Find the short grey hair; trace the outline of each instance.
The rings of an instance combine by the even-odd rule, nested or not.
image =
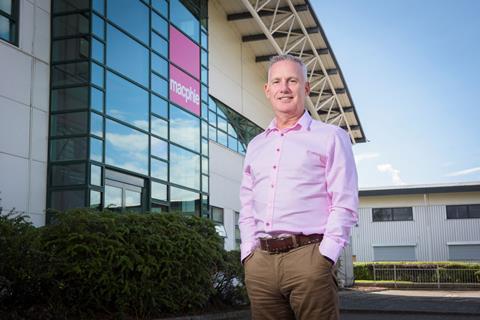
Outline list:
[[[281,55],[276,55],[270,58],[269,62],[268,73],[268,79],[270,76],[270,70],[273,65],[278,62],[283,61],[291,61],[296,63],[301,67],[303,76],[306,83],[307,81],[307,68],[306,66],[301,59],[292,55],[288,54],[283,54]]]

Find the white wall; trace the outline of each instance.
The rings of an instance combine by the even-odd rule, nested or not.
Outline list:
[[[263,86],[266,81],[266,71],[262,65],[255,62],[255,58],[248,44],[242,43],[241,36],[234,26],[226,20],[226,14],[219,3],[214,0],[210,0],[209,5],[209,90],[211,95],[217,98],[230,107],[263,128],[267,127],[273,117],[273,113],[265,96],[263,90]]]
[[[446,219],[446,205],[465,204],[475,204],[480,203],[480,192],[463,192],[461,193],[440,193],[420,195],[380,196],[361,197],[360,201],[359,220],[358,227],[353,228],[352,237],[352,248],[357,261],[373,261],[373,245],[402,245],[411,244],[415,245],[416,261],[448,261],[448,248],[447,243],[456,242],[474,243],[480,241],[480,219]],[[372,208],[385,207],[398,207],[400,206],[408,206],[413,208],[413,221],[392,221],[372,222]]]
[[[50,0],[26,0],[20,1],[19,36],[19,47],[17,47],[0,39],[0,176],[1,205],[6,212],[14,208],[29,215],[33,223],[38,226],[43,225],[45,218],[47,174],[49,87],[50,35]]]

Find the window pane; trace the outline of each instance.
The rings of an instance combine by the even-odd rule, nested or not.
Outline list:
[[[103,91],[101,91],[97,89],[92,87],[91,90],[91,108],[94,110],[96,110],[102,113],[104,112],[103,105],[104,105],[103,100],[104,95]]]
[[[128,190],[125,190],[125,207],[128,209],[137,208],[141,207],[141,192],[130,190],[126,189]]]
[[[0,0],[0,10],[4,12],[9,15],[12,15],[12,0]]]
[[[198,152],[200,151],[200,120],[196,116],[192,115],[185,111],[173,105],[170,105],[170,139],[174,142]]]
[[[122,189],[117,187],[106,185],[105,188],[105,203],[104,207],[107,209],[111,208],[115,208],[122,207]]]
[[[202,155],[208,155],[208,140],[206,139],[202,139]]]
[[[164,39],[155,33],[153,31],[151,35],[152,37],[152,39],[151,48],[156,51],[160,54],[168,58],[168,42]]]
[[[86,138],[77,138],[59,139],[51,140],[51,152],[50,156],[52,161],[61,160],[81,160],[86,159],[87,151],[87,142]]]
[[[78,63],[73,63],[57,65],[53,66],[52,77],[52,86],[74,85],[79,84],[85,84],[89,82],[89,63],[85,62]]]
[[[76,112],[74,113],[69,113],[53,115],[51,117],[51,129],[50,131],[52,136],[58,135],[59,136],[79,134],[83,134],[87,133],[87,112]]]
[[[228,136],[228,147],[233,150],[236,151],[238,150],[237,139],[233,138],[232,136]]]
[[[92,62],[91,65],[91,80],[92,84],[94,84],[102,88],[104,87],[104,71],[103,67],[102,67],[97,64]]]
[[[141,129],[148,130],[148,92],[129,81],[126,80],[110,72],[107,72],[107,83],[106,106],[106,113],[118,119],[129,123]]]
[[[162,161],[154,158],[151,158],[151,175],[152,177],[167,181],[168,179],[168,166],[167,162]]]
[[[169,210],[168,206],[156,203],[152,203],[151,210],[152,213],[165,213],[169,212]]]
[[[476,205],[470,205],[469,208],[469,218],[480,218],[480,205],[478,204]]]
[[[130,128],[110,120],[107,120],[106,125],[106,146],[105,163],[128,170],[144,174],[148,174],[148,135],[144,134],[139,131]]]
[[[152,69],[158,73],[166,78],[168,78],[168,64],[167,60],[164,59],[154,53],[152,53]]]
[[[90,133],[97,136],[101,138],[103,138],[103,117],[97,114],[92,112],[91,114],[90,127]]]
[[[211,111],[208,114],[208,120],[209,124],[215,127],[217,126],[217,118],[216,113],[215,113]]]
[[[90,208],[100,209],[101,205],[101,192],[95,191],[96,190],[91,190],[90,193]]]
[[[101,18],[95,14],[93,14],[92,23],[92,33],[96,36],[103,40],[105,39],[105,21]]]
[[[152,77],[151,82],[152,80],[151,89],[162,96],[167,97],[168,97],[168,85],[167,80],[164,79],[152,73],[151,75]]]
[[[413,213],[412,208],[407,207],[405,208],[393,208],[393,217],[395,221],[402,221],[413,220]]]
[[[154,95],[151,96],[152,112],[154,113],[165,118],[168,118],[168,102],[165,100],[158,97]]]
[[[201,133],[202,131],[202,137],[208,138],[208,130],[209,130],[207,122],[203,121],[201,123],[202,128]]]
[[[91,138],[90,141],[90,159],[95,161],[102,162],[103,160],[103,141],[95,138]]]
[[[52,42],[52,62],[58,62],[72,60],[84,60],[89,58],[89,43],[87,39],[81,38],[75,38],[71,39],[56,40]]]
[[[228,146],[227,134],[222,131],[218,130],[217,133],[217,142],[225,146]]]
[[[467,206],[463,205],[460,205],[456,206],[448,206],[446,207],[447,213],[447,219],[463,219],[468,218],[468,211]]]
[[[202,49],[201,52],[201,63],[202,65],[207,67],[208,65],[208,53],[207,51]]]
[[[78,109],[88,109],[88,87],[76,87],[78,88],[57,89],[52,91],[51,100],[52,98],[52,111],[64,111]]]
[[[168,4],[166,0],[152,0],[152,7],[154,8],[162,14],[163,16],[168,17]]]
[[[51,180],[52,186],[57,186],[74,185],[85,184],[85,178],[86,174],[85,170],[85,166],[84,162],[79,164],[61,165],[52,165],[51,170]]]
[[[215,127],[213,126],[209,126],[209,138],[214,141],[217,141],[217,131]]]
[[[92,3],[92,8],[102,15],[104,15],[105,1],[106,0],[93,0]]]
[[[149,55],[147,49],[131,38],[111,25],[108,25],[107,30],[107,65],[112,68],[146,87],[148,86]],[[139,25],[143,25],[143,23],[139,23]]]
[[[219,223],[223,223],[224,221],[224,211],[222,208],[214,207],[212,205],[211,210],[211,219],[214,221]]]
[[[220,129],[226,132],[227,130],[227,120],[219,116],[217,116],[217,123],[218,129]]]
[[[208,70],[206,68],[202,67],[201,70],[201,79],[202,83],[207,84],[208,84]]]
[[[104,63],[104,44],[94,38],[92,38],[92,58],[96,60],[101,63]]]
[[[81,14],[70,14],[72,15],[58,16],[53,18],[53,36],[56,37],[65,36],[69,36],[81,34],[87,34],[89,31],[89,18]]]
[[[200,211],[200,194],[196,193],[186,190],[174,187],[170,188],[171,213],[181,213],[189,215],[199,215]]]
[[[88,9],[89,7],[89,0],[70,0],[66,1],[52,1],[53,3],[53,9],[54,13],[73,11],[77,10]]]
[[[208,87],[203,84],[201,86],[201,97],[202,101],[206,101],[207,103],[208,99]]]
[[[207,192],[208,194],[209,190],[209,180],[208,176],[202,175],[202,192]]]
[[[145,43],[148,44],[149,22],[149,8],[139,1],[125,0],[115,0],[113,1],[107,1],[107,10],[108,18],[120,26],[120,27]]]
[[[393,220],[392,214],[392,210],[388,208],[374,208],[372,209],[373,215],[373,221],[389,221]]]
[[[151,189],[152,197],[153,198],[158,200],[167,201],[167,189],[166,185],[152,181],[151,185]]]
[[[202,102],[201,107],[201,115],[202,119],[207,120],[208,120],[208,105],[204,102]]]
[[[51,196],[51,207],[61,211],[73,208],[78,208],[85,207],[85,190],[63,190],[61,191],[52,191]]]
[[[200,189],[200,156],[177,146],[171,145],[170,148],[170,181],[174,183],[194,189]]]
[[[158,32],[163,36],[168,39],[169,36],[168,31],[168,22],[164,19],[162,18],[154,12],[152,10],[152,28]]]
[[[166,141],[152,137],[151,138],[151,154],[162,159],[167,159],[168,155],[168,144]]]
[[[102,184],[102,168],[99,166],[95,165],[91,165],[90,168],[90,184],[98,186],[101,186]]]
[[[163,138],[168,139],[168,122],[162,119],[158,118],[154,116],[151,116],[151,133],[152,133]]]
[[[177,26],[181,30],[189,36],[196,42],[199,43],[200,31],[200,25],[198,19],[178,0],[172,0],[170,10],[170,18],[173,24]]]
[[[203,174],[207,174],[209,173],[208,158],[204,157],[202,157],[202,172]]]
[[[208,37],[206,33],[202,32],[201,33],[201,44],[202,48],[208,49]]]

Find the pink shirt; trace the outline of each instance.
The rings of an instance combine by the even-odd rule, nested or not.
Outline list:
[[[305,111],[303,115],[293,127],[280,130],[276,128],[276,123],[274,119],[265,131],[254,138],[249,144],[244,162],[243,177],[240,190],[241,211],[239,221],[241,236],[241,260],[247,257],[258,245],[259,238],[283,234],[324,234],[324,238],[320,245],[320,253],[336,262],[342,249],[348,242],[351,228],[357,221],[358,194],[357,175],[350,139],[345,131],[339,127],[314,120]]]

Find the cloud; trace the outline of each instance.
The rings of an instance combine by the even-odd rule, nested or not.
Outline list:
[[[387,173],[391,175],[392,181],[394,185],[405,185],[406,183],[401,179],[399,170],[394,168],[391,164],[381,164],[376,166],[378,171],[383,173]]]
[[[480,173],[480,167],[476,167],[472,168],[459,171],[449,173],[444,176],[450,177],[461,176],[472,174],[475,173]]]
[[[375,153],[369,152],[371,153],[366,152],[368,153],[364,153],[356,154],[354,155],[355,159],[356,164],[357,163],[364,160],[368,160],[376,158],[377,158],[381,155],[379,153]]]

